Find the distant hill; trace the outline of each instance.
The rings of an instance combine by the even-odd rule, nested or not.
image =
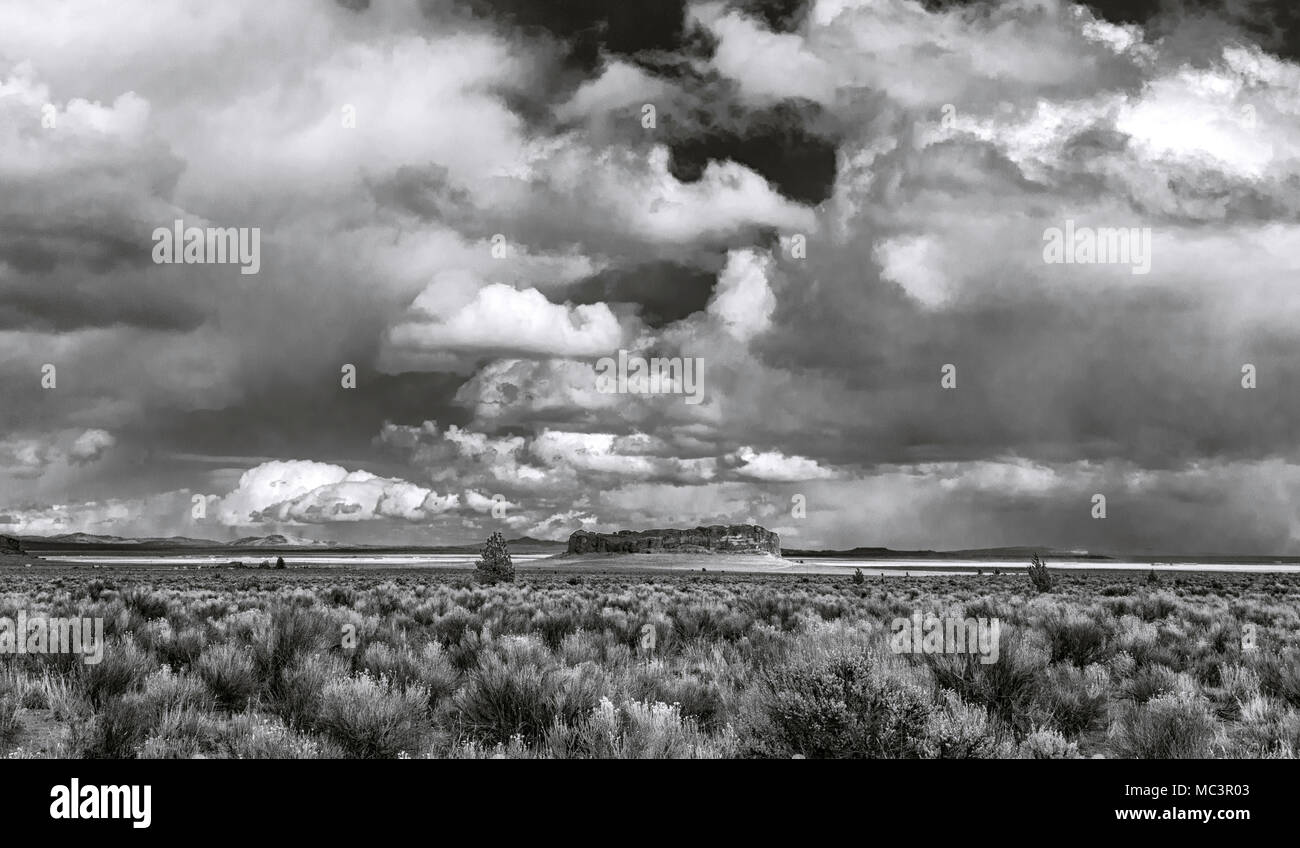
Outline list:
[[[282,548],[287,547],[337,547],[337,543],[311,540],[303,537],[294,537],[281,534],[272,534],[267,536],[257,537],[244,537],[228,543],[232,547]]]
[[[1108,555],[1074,551],[1060,551],[1046,547],[1030,547],[1026,546],[954,550],[950,551],[918,550],[896,550],[878,547],[859,547],[841,550],[822,550],[782,549],[782,555],[791,558],[909,559],[943,560],[948,559],[992,559],[1003,560],[1028,559],[1035,554],[1046,559],[1099,560],[1110,560],[1116,558]]]
[[[483,542],[454,545],[349,545],[331,541],[321,541],[281,533],[240,538],[229,542],[187,537],[151,537],[131,538],[105,534],[67,533],[48,536],[33,536],[11,537],[31,551],[44,551],[74,547],[118,552],[181,548],[208,549],[250,548],[263,549],[328,549],[332,551],[362,551],[370,553],[439,553],[478,554]],[[522,537],[507,542],[511,551],[517,553],[554,553],[564,549],[565,542]]]
[[[79,533],[70,533],[48,536],[27,536],[21,537],[24,542],[87,545],[136,545],[156,547],[206,547],[217,546],[224,543],[211,540],[186,537],[156,537],[128,538],[110,535]]]

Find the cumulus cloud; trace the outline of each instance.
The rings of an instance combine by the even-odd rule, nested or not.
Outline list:
[[[72,430],[37,436],[11,436],[0,439],[0,475],[6,474],[18,478],[36,478],[44,474],[49,467],[59,464],[79,466],[97,462],[116,444],[116,438],[110,433],[101,429],[89,429],[82,431]]]
[[[584,305],[554,304],[536,289],[518,290],[505,284],[489,284],[478,291],[470,302],[450,314],[442,315],[433,311],[431,301],[439,295],[429,289],[412,303],[412,316],[389,331],[387,342],[396,351],[406,353],[453,352],[481,352],[508,355],[530,354],[545,357],[596,356],[618,348],[625,336],[618,319],[606,304]]]
[[[107,450],[111,449],[116,443],[116,439],[109,433],[101,429],[91,429],[84,432],[74,440],[68,453],[70,461],[77,464],[93,462],[101,458]]]
[[[365,471],[349,471],[340,466],[313,461],[297,460],[263,463],[243,473],[235,490],[222,497],[217,506],[219,519],[227,525],[246,525],[270,522],[298,522],[312,524],[365,521],[387,518],[418,522],[455,508],[460,502],[457,494],[442,495],[400,479],[382,478]]]
[[[784,455],[778,451],[759,452],[745,445],[734,454],[740,464],[736,470],[740,476],[757,480],[787,482],[818,479],[834,476],[834,471],[821,466],[818,462],[805,457]]]

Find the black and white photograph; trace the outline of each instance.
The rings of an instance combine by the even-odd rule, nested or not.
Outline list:
[[[1030,794],[1047,773],[1085,781],[1105,764],[1032,764],[1027,760],[1203,761],[1158,771],[1109,771],[1089,817],[1182,820],[1234,830],[1266,783],[1228,779],[1233,762],[1295,759],[1300,750],[1300,11],[1290,0],[178,0],[0,0],[0,755],[9,781],[55,762],[34,812],[54,823],[108,818],[144,831],[184,760],[764,760],[798,782],[826,767],[796,760],[986,760]],[[70,760],[125,768],[121,782],[67,769]],[[206,762],[182,773],[240,775],[253,769]],[[565,766],[593,784],[610,765]],[[966,766],[923,766],[934,781]],[[886,771],[860,762],[855,780]]]

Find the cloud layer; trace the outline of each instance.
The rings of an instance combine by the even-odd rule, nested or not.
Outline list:
[[[981,4],[840,0],[663,3],[650,18],[616,4],[370,2],[364,5],[238,0],[200,11],[177,1],[129,10],[56,1],[0,11],[0,532],[233,535],[297,527],[349,542],[471,542],[496,527],[560,539],[575,529],[754,521],[779,530],[790,546],[966,547],[1037,543],[1098,550],[1300,553],[1294,506],[1300,467],[1291,425],[1300,415],[1300,298],[1300,72],[1289,14],[1170,9],[1122,18],[1058,0]],[[261,269],[251,277],[228,265],[154,265],[149,234],[179,218],[189,225],[260,228]],[[1044,262],[1044,234],[1063,229],[1150,234],[1150,265]],[[661,392],[607,392],[597,362],[617,358],[666,370]],[[1108,496],[1108,518],[1091,518],[1093,495]],[[680,390],[698,372],[698,404]],[[211,508],[194,518],[194,494]]]

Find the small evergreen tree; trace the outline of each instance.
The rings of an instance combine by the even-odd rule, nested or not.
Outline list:
[[[1028,576],[1036,591],[1041,592],[1052,591],[1053,579],[1046,566],[1036,553],[1032,555],[1031,563],[1027,570]]]
[[[511,582],[514,578],[514,567],[508,551],[506,541],[502,533],[498,532],[493,533],[487,540],[477,561],[475,567],[476,576],[479,581],[484,583]]]
[[[865,578],[860,568],[856,568],[851,581],[855,584],[861,584],[865,582]]]

